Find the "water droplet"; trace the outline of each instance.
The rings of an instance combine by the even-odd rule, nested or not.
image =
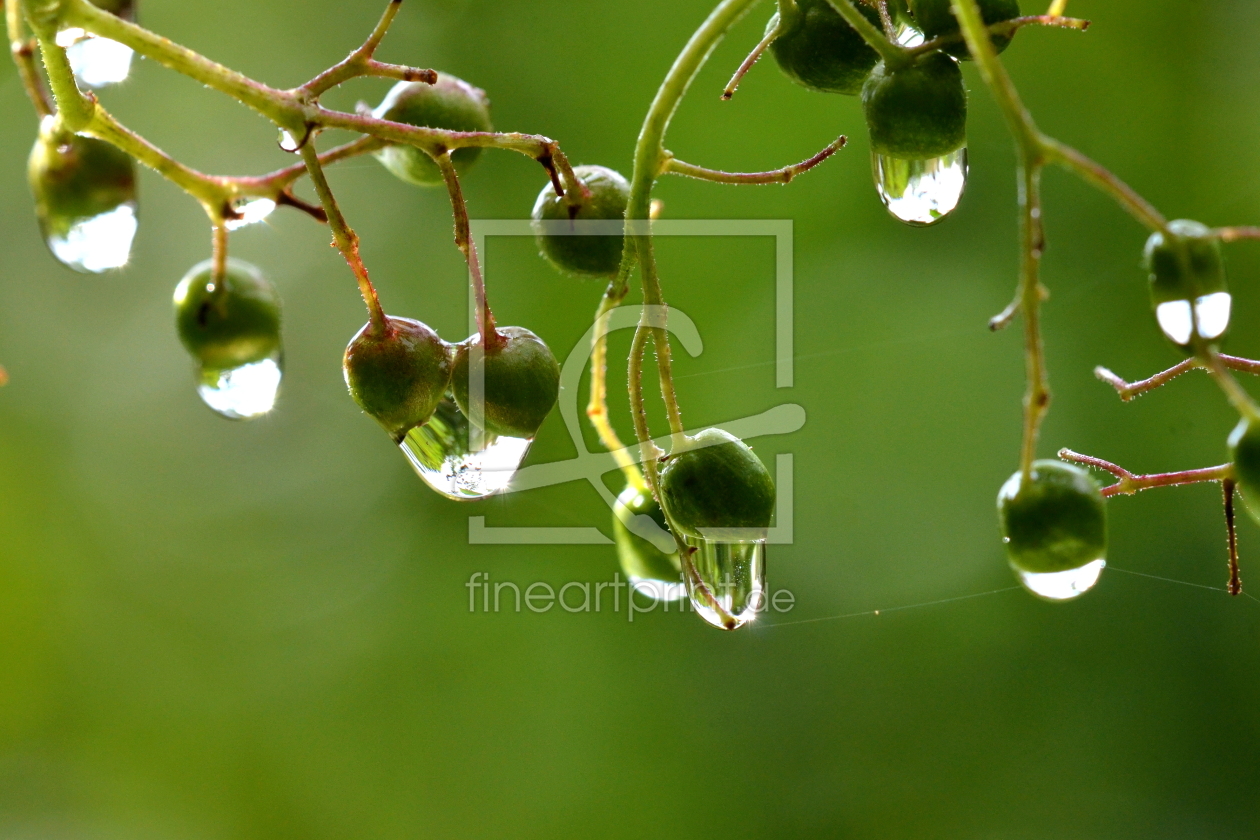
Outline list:
[[[765,606],[765,541],[722,541],[687,537],[683,537],[686,544],[697,549],[690,558],[697,574],[704,585],[703,590],[689,574],[687,585],[691,602],[696,612],[709,624],[722,629],[735,629],[752,622]],[[726,617],[714,607],[714,601],[725,612]]]
[[[633,591],[656,601],[671,602],[679,600],[687,593],[681,577],[680,564],[674,539],[664,525],[664,516],[659,506],[648,492],[629,486],[618,496],[614,512],[614,534],[621,568],[629,580]]]
[[[202,368],[199,376],[198,393],[207,406],[228,419],[251,419],[268,413],[274,406],[282,376],[279,353],[268,358],[229,369],[218,369]]]
[[[473,426],[448,393],[439,405],[431,419],[423,425],[410,430],[399,445],[416,472],[435,491],[451,499],[468,500],[484,498],[506,489],[528,452],[533,439],[489,435]]]
[[[233,209],[242,215],[238,218],[224,221],[225,227],[229,230],[237,230],[243,227],[263,221],[274,211],[277,205],[273,200],[260,198],[241,201],[234,204]]]
[[[40,219],[47,243],[55,257],[70,268],[89,273],[99,273],[124,266],[129,259],[132,243],[138,227],[135,201],[127,201],[108,211],[94,216],[72,220],[67,227],[62,219]],[[53,232],[58,228],[64,228],[64,232]]]
[[[895,36],[896,43],[905,48],[913,48],[925,43],[925,37],[923,33],[914,27],[899,21],[897,25]]]
[[[1221,337],[1229,326],[1232,301],[1231,295],[1226,292],[1216,292],[1196,298],[1194,313],[1197,317],[1199,337],[1206,340],[1213,340]],[[1173,300],[1159,304],[1156,308],[1157,321],[1165,335],[1177,345],[1186,345],[1192,342],[1193,323],[1190,302],[1186,300]]]
[[[91,34],[80,28],[67,28],[58,32],[56,42],[67,50],[67,57],[78,80],[87,87],[98,88],[122,82],[128,78],[134,52],[130,47],[112,40]]]
[[[872,156],[874,179],[881,199],[890,213],[896,218],[911,225],[924,226],[939,222],[957,207],[965,188],[967,179],[967,150],[965,146],[945,156],[921,160],[904,159],[878,154]]]
[[[301,150],[301,145],[287,129],[280,129],[278,142],[281,149],[286,152],[295,153]]]
[[[1096,584],[1106,564],[1106,560],[1100,558],[1076,569],[1050,573],[1031,573],[1012,567],[1021,584],[1033,594],[1050,601],[1065,601],[1074,599],[1088,591]]]

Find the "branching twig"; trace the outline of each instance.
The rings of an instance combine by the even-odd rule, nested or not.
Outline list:
[[[1065,448],[1059,450],[1058,457],[1063,460],[1096,468],[1110,473],[1118,479],[1116,483],[1101,489],[1103,497],[1119,495],[1133,495],[1141,491],[1158,487],[1173,486],[1231,479],[1233,475],[1233,465],[1228,464],[1198,469],[1166,473],[1139,475],[1115,464],[1096,457],[1081,454]]]
[[[775,170],[751,173],[736,173],[710,169],[683,162],[668,153],[663,168],[663,173],[673,174],[692,178],[726,184],[743,185],[784,184],[791,182],[794,178],[820,164],[846,145],[847,137],[842,135],[822,150],[804,161]]]
[[[375,76],[434,84],[437,80],[437,73],[433,70],[378,62],[372,57],[387,32],[401,6],[402,0],[390,0],[386,10],[374,30],[365,42],[344,60],[324,71],[296,90],[299,96],[313,100],[329,90],[348,80],[361,76]]]
[[[1190,357],[1170,368],[1144,380],[1129,382],[1121,378],[1107,368],[1098,365],[1094,371],[1096,377],[1114,388],[1122,400],[1126,402],[1168,383],[1173,379],[1187,372],[1198,369],[1206,369],[1206,365],[1196,357]],[[1244,358],[1220,354],[1221,363],[1228,369],[1253,374],[1260,375],[1260,362]]]
[[[1020,29],[1029,26],[1043,26],[1080,31],[1086,31],[1093,22],[1089,20],[1051,15],[1017,17],[987,26],[987,31],[992,35],[1011,37]],[[923,55],[962,41],[964,36],[959,32],[929,40],[914,47],[908,48],[908,52],[913,55]]]

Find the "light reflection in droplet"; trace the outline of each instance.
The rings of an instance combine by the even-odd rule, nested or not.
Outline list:
[[[1033,594],[1050,601],[1067,601],[1078,597],[1091,589],[1097,583],[1106,564],[1105,559],[1099,558],[1077,569],[1050,573],[1031,573],[1012,567],[1021,584]]]
[[[399,445],[414,470],[435,491],[449,498],[459,500],[480,499],[505,490],[529,451],[533,439],[486,435],[473,427],[449,394],[439,405],[432,418],[425,424],[410,430]]]
[[[228,230],[237,230],[246,226],[260,222],[266,219],[276,208],[276,203],[269,199],[251,199],[238,204],[234,209],[242,215],[238,218],[224,221]]]
[[[96,88],[122,82],[128,78],[133,57],[133,51],[130,47],[112,40],[90,34],[79,28],[67,28],[58,32],[56,39],[58,45],[66,48],[67,57],[76,76],[83,85]]]
[[[136,206],[134,202],[127,202],[110,211],[78,221],[71,225],[64,235],[52,235],[47,238],[48,245],[56,258],[68,266],[77,270],[93,273],[99,273],[124,266],[128,261],[137,227]]]
[[[765,562],[765,541],[723,541],[695,538],[686,536],[683,542],[697,549],[690,558],[696,573],[704,585],[702,589],[688,574],[687,583],[691,603],[696,612],[708,623],[721,629],[736,629],[751,623],[766,605]],[[725,613],[725,617],[714,605],[714,601]]]
[[[911,225],[924,226],[939,222],[958,206],[966,186],[968,169],[967,160],[967,148],[963,147],[945,156],[923,160],[905,159],[873,153],[872,160],[874,179],[881,199],[890,213],[896,218]]]
[[[233,419],[251,419],[268,413],[274,406],[282,377],[282,372],[277,358],[268,358],[260,361],[225,370],[202,369],[198,393],[207,406],[226,418]]]

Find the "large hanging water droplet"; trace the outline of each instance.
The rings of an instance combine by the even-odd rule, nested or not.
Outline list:
[[[628,578],[632,591],[656,601],[671,602],[679,600],[687,591],[681,577],[680,563],[674,539],[667,529],[662,511],[649,492],[629,485],[617,498],[613,519],[614,535],[621,568]]]
[[[79,28],[66,28],[57,33],[56,42],[66,50],[71,67],[80,83],[89,87],[98,88],[122,82],[128,78],[134,52],[130,47],[112,40],[94,35]]]
[[[898,21],[896,25],[895,39],[897,44],[905,48],[913,48],[922,45],[926,40],[924,34],[916,28],[902,21]]]
[[[233,368],[225,369],[202,368],[199,372],[198,393],[207,406],[228,419],[252,419],[267,413],[274,407],[282,376],[280,355],[278,351],[270,357]]]
[[[687,588],[691,603],[698,614],[708,623],[718,628],[733,630],[752,622],[765,606],[765,541],[720,541],[684,536],[684,543],[697,549],[690,557],[698,580],[687,574]]]
[[[107,212],[85,218],[73,219],[55,218],[41,219],[41,225],[48,246],[57,259],[70,268],[87,273],[98,273],[123,267],[128,261],[138,225],[135,201],[128,201]]]
[[[888,210],[895,218],[914,226],[927,226],[940,221],[956,208],[965,189],[968,169],[966,146],[944,156],[924,160],[905,159],[879,154],[872,154],[872,164],[875,183],[881,199]]]
[[[229,230],[237,230],[249,225],[261,222],[268,218],[277,206],[275,201],[263,198],[257,198],[237,202],[233,205],[233,209],[240,214],[238,218],[225,220],[225,227]]]
[[[399,445],[416,472],[436,492],[454,500],[468,500],[484,498],[506,489],[529,450],[532,439],[490,435],[472,425],[449,394],[442,401],[428,422],[409,431]]]
[[[1047,573],[1031,573],[1012,567],[1020,583],[1034,595],[1050,601],[1067,601],[1078,597],[1088,591],[1097,583],[1106,563],[1105,559],[1100,558],[1076,569]]]
[[[1179,345],[1190,345],[1194,327],[1194,321],[1197,316],[1199,338],[1212,341],[1221,337],[1229,326],[1232,303],[1231,295],[1227,292],[1216,292],[1196,298],[1193,314],[1189,300],[1173,300],[1158,304],[1156,308],[1156,318],[1163,332],[1170,340]]]

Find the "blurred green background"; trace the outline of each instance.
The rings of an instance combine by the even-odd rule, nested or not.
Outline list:
[[[0,838],[808,837],[883,838],[1235,838],[1260,834],[1260,603],[1228,598],[1219,490],[1211,484],[1113,500],[1111,568],[1080,602],[1051,606],[1017,590],[877,616],[840,616],[999,590],[1013,583],[997,539],[992,499],[1016,464],[1023,376],[1019,329],[992,336],[984,322],[1010,300],[1016,265],[1012,147],[972,66],[971,180],[957,215],[935,229],[912,230],[889,219],[873,192],[859,103],[793,87],[769,61],[755,68],[730,104],[717,95],[771,13],[765,3],[719,48],[677,117],[668,145],[686,160],[728,169],[767,169],[807,157],[843,131],[850,147],[789,187],[735,188],[673,179],[659,186],[667,217],[795,220],[797,387],[774,389],[772,240],[662,240],[659,252],[667,298],[698,321],[706,352],[677,362],[686,420],[695,427],[796,401],[810,418],[800,433],[755,441],[761,457],[795,453],[796,544],[771,548],[770,585],[796,594],[796,610],[735,634],[718,633],[689,614],[468,613],[466,580],[478,570],[498,581],[611,581],[616,565],[611,547],[468,546],[468,514],[494,525],[608,525],[609,512],[581,482],[461,506],[430,493],[344,391],[339,354],[365,316],[351,277],[320,227],[291,211],[232,236],[233,254],[263,266],[285,297],[287,376],[276,412],[251,424],[224,422],[200,404],[172,323],[170,292],[187,267],[209,255],[208,227],[195,203],[147,172],[133,265],[107,277],[80,277],[54,263],[38,239],[23,171],[36,126],[11,67],[2,71],[0,359],[13,381],[0,391]],[[1096,21],[1090,32],[1025,31],[1004,57],[1042,127],[1111,166],[1169,215],[1218,224],[1260,223],[1260,5],[1250,0],[1073,0],[1068,12]],[[700,0],[408,1],[380,57],[451,71],[489,90],[498,127],[553,135],[575,161],[629,169],[638,124],[665,69],[709,7]],[[1046,174],[1046,339],[1056,399],[1040,452],[1071,446],[1149,472],[1221,463],[1232,414],[1207,379],[1195,374],[1128,406],[1090,375],[1095,363],[1139,379],[1178,360],[1154,327],[1138,262],[1144,232],[1105,199],[1058,171]],[[466,334],[465,279],[444,194],[413,189],[361,159],[330,174],[390,312],[424,319],[453,341]],[[355,47],[384,6],[371,0],[147,2],[140,11],[147,26],[274,85],[295,85]],[[270,128],[245,109],[145,60],[128,83],[101,96],[122,119],[194,167],[250,174],[288,163]],[[486,259],[499,322],[529,325],[563,355],[586,329],[601,287],[556,276],[525,240],[492,240]],[[524,218],[543,180],[539,167],[516,154],[486,153],[465,184],[475,218]],[[1228,248],[1236,305],[1230,353],[1260,355],[1260,245]],[[534,447],[531,464],[574,456],[564,425],[553,415]],[[1260,530],[1248,520],[1240,528],[1244,584],[1260,581]],[[364,80],[328,97],[339,108],[380,98],[387,84]],[[613,407],[622,431],[630,429],[618,370]]]

